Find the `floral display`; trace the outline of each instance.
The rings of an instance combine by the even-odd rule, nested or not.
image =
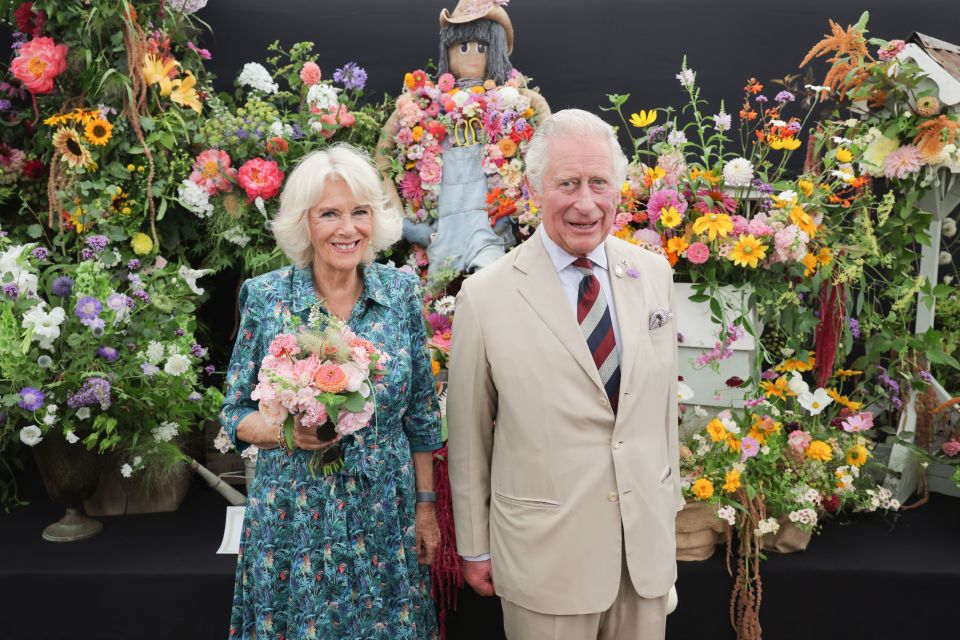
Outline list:
[[[482,168],[488,179],[487,211],[492,225],[508,215],[519,224],[522,235],[529,235],[538,224],[537,212],[530,206],[523,182],[524,152],[537,124],[529,98],[518,90],[527,87],[528,80],[514,69],[508,81],[501,87],[488,80],[484,85],[462,89],[457,86],[454,76],[448,73],[433,81],[422,69],[405,74],[405,90],[396,101],[396,110],[399,118],[392,172],[408,218],[418,223],[438,217],[438,196],[443,173],[442,151],[444,143],[483,144]]]
[[[355,334],[341,321],[326,314],[319,303],[311,311],[309,327],[301,327],[298,333],[281,333],[273,339],[259,371],[258,383],[251,396],[258,404],[260,414],[268,424],[284,429],[287,447],[293,449],[294,418],[298,416],[302,426],[319,428],[320,440],[330,440],[332,445],[314,457],[314,464],[325,476],[334,472],[344,463],[336,441],[374,423],[375,398],[372,383],[384,377],[388,356],[375,348],[373,344]]]

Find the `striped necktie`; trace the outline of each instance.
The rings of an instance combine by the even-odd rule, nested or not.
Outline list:
[[[620,369],[615,336],[608,305],[599,281],[594,274],[590,260],[586,258],[578,258],[572,265],[584,275],[579,285],[577,307],[577,318],[610,402],[611,407],[616,414],[620,385]]]

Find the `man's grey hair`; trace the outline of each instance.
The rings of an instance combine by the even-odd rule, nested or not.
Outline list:
[[[576,109],[566,109],[554,113],[537,128],[528,148],[525,157],[526,168],[525,173],[535,190],[541,191],[543,177],[548,161],[548,152],[550,141],[565,136],[593,136],[605,138],[609,142],[613,172],[613,184],[619,190],[626,177],[628,161],[620,146],[613,128],[597,116],[584,110]]]
[[[466,42],[477,42],[488,46],[488,52],[484,80],[491,79],[499,85],[504,84],[509,77],[512,66],[508,54],[506,32],[502,25],[489,19],[481,19],[461,24],[448,24],[441,29],[439,51],[438,76],[449,72],[448,48]]]

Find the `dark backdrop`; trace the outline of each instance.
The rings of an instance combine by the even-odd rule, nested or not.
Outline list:
[[[745,78],[754,76],[764,83],[794,72],[809,48],[828,31],[828,17],[845,26],[856,22],[864,9],[870,9],[870,33],[886,39],[901,38],[916,30],[948,41],[960,42],[960,13],[955,0],[873,0],[869,2],[810,0],[781,3],[756,0],[513,0],[508,7],[516,35],[512,63],[537,83],[553,109],[576,107],[592,110],[607,103],[606,93],[631,93],[630,111],[657,106],[681,106],[685,97],[675,77],[685,53],[707,99],[715,109],[724,98],[728,114],[738,112]],[[245,61],[264,61],[267,45],[278,38],[284,46],[303,39],[316,42],[317,60],[327,78],[347,61],[354,60],[369,72],[369,86],[376,94],[398,94],[404,72],[419,68],[437,57],[438,16],[442,8],[454,9],[455,0],[229,0],[212,0],[198,15],[213,28],[203,41],[214,56],[208,67],[219,76],[217,88],[228,89]],[[822,79],[822,66],[817,68],[817,83]]]

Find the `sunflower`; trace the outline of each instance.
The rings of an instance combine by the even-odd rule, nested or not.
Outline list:
[[[71,120],[71,114],[57,114],[47,118],[43,120],[43,124],[50,126],[55,126],[70,122]]]
[[[91,122],[102,118],[100,109],[92,109],[76,108],[71,113],[67,114],[69,118],[85,126]]]
[[[867,450],[863,445],[857,444],[848,449],[847,452],[846,460],[848,464],[857,467],[862,466],[867,460],[869,454]]]
[[[87,123],[84,129],[84,137],[91,143],[98,146],[104,146],[112,137],[112,133],[113,125],[108,121],[102,118],[98,118]]]
[[[857,411],[862,408],[863,404],[862,402],[852,401],[845,395],[841,395],[837,390],[828,388],[826,391],[827,395],[839,404],[853,411]]]
[[[62,155],[62,157],[71,167],[76,168],[88,165],[91,161],[90,151],[81,143],[78,133],[74,130],[69,128],[61,127],[55,133],[53,137],[53,145]]]
[[[725,214],[712,213],[700,216],[694,223],[693,230],[697,234],[708,233],[709,240],[713,240],[718,236],[722,238],[728,235],[733,229],[733,223],[729,215]]]
[[[759,261],[766,256],[767,247],[762,243],[752,234],[746,234],[740,236],[730,253],[730,258],[735,265],[753,268],[757,267]]]

